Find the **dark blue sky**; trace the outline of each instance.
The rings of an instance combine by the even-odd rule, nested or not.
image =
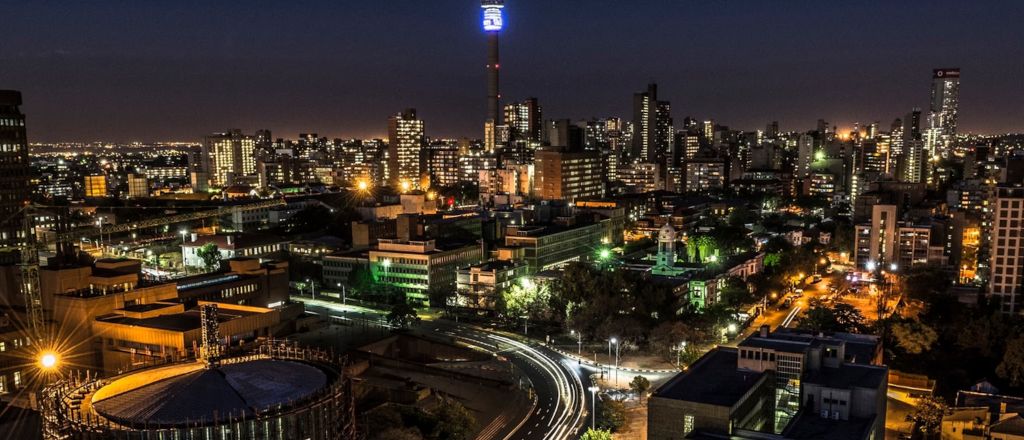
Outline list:
[[[236,127],[248,132],[269,127],[276,136],[293,137],[299,132],[313,131],[334,137],[383,135],[388,114],[415,106],[432,136],[480,136],[485,104],[485,44],[478,3],[472,0],[89,1],[3,0],[5,25],[0,50],[0,87],[23,90],[31,141],[110,140],[196,140],[206,133]],[[630,117],[632,94],[654,78],[664,99],[671,100],[677,122],[687,115],[715,119],[734,128],[755,129],[776,118],[784,130],[812,128],[819,116],[847,128],[855,121],[888,123],[914,106],[927,107],[931,67],[962,67],[961,128],[972,131],[1000,132],[1024,130],[1024,1],[959,1],[507,0],[505,30],[502,41],[503,100],[538,96],[548,118]]]

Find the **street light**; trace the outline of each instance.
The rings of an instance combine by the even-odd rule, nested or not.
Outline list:
[[[617,374],[619,362],[619,353],[620,345],[617,340],[618,339],[613,337],[610,342],[615,345],[615,354],[614,375],[613,382],[617,384]]]
[[[575,330],[571,330],[569,334],[577,336],[578,344],[578,356],[581,356],[582,340],[582,335],[581,333],[577,333]]]
[[[186,242],[186,237],[188,233],[189,232],[185,229],[183,228],[179,230],[179,233],[182,237],[182,265],[184,269],[186,276],[187,274],[187,265],[185,261],[184,247]]]
[[[38,360],[38,364],[41,369],[45,371],[51,371],[57,368],[59,363],[59,358],[58,354],[52,351],[45,351],[39,354]]]
[[[592,412],[591,416],[592,420],[592,425],[591,429],[595,429],[596,419],[596,392],[600,389],[596,386],[591,386],[587,389],[592,393]]]
[[[677,351],[677,368],[679,367],[681,363],[680,361],[681,353],[685,351],[687,343],[686,341],[682,341],[678,350]]]
[[[872,261],[874,260],[870,260],[865,264],[866,269],[870,272],[874,272],[876,270],[877,266],[876,262]]]

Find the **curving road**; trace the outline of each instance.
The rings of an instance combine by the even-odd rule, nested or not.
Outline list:
[[[592,396],[588,389],[591,385],[590,375],[597,372],[596,368],[584,365],[526,339],[487,329],[445,320],[423,321],[413,332],[453,338],[463,343],[507,358],[515,367],[516,372],[530,382],[534,390],[536,405],[524,419],[492,422],[486,426],[480,438],[510,440],[554,440],[577,439],[590,424],[590,412]],[[368,322],[379,325],[383,312],[324,301],[295,297],[294,299],[305,302],[308,311],[337,318]]]
[[[418,330],[430,333],[436,333],[455,338],[464,343],[506,357],[515,365],[517,373],[526,377],[532,385],[536,396],[536,405],[526,418],[507,425],[492,437],[508,440],[557,440],[578,438],[587,422],[591,397],[587,389],[590,385],[589,376],[591,372],[589,367],[583,367],[544,347],[489,330],[445,321],[436,321],[427,324]]]

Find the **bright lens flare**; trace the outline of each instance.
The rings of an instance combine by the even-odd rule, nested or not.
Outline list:
[[[58,362],[58,357],[55,353],[51,352],[45,352],[39,356],[39,365],[44,369],[51,369],[57,366]]]

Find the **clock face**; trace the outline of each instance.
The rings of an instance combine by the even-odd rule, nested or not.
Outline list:
[[[497,8],[485,8],[483,14],[483,27],[485,31],[497,31],[502,29],[503,23],[501,9]]]

